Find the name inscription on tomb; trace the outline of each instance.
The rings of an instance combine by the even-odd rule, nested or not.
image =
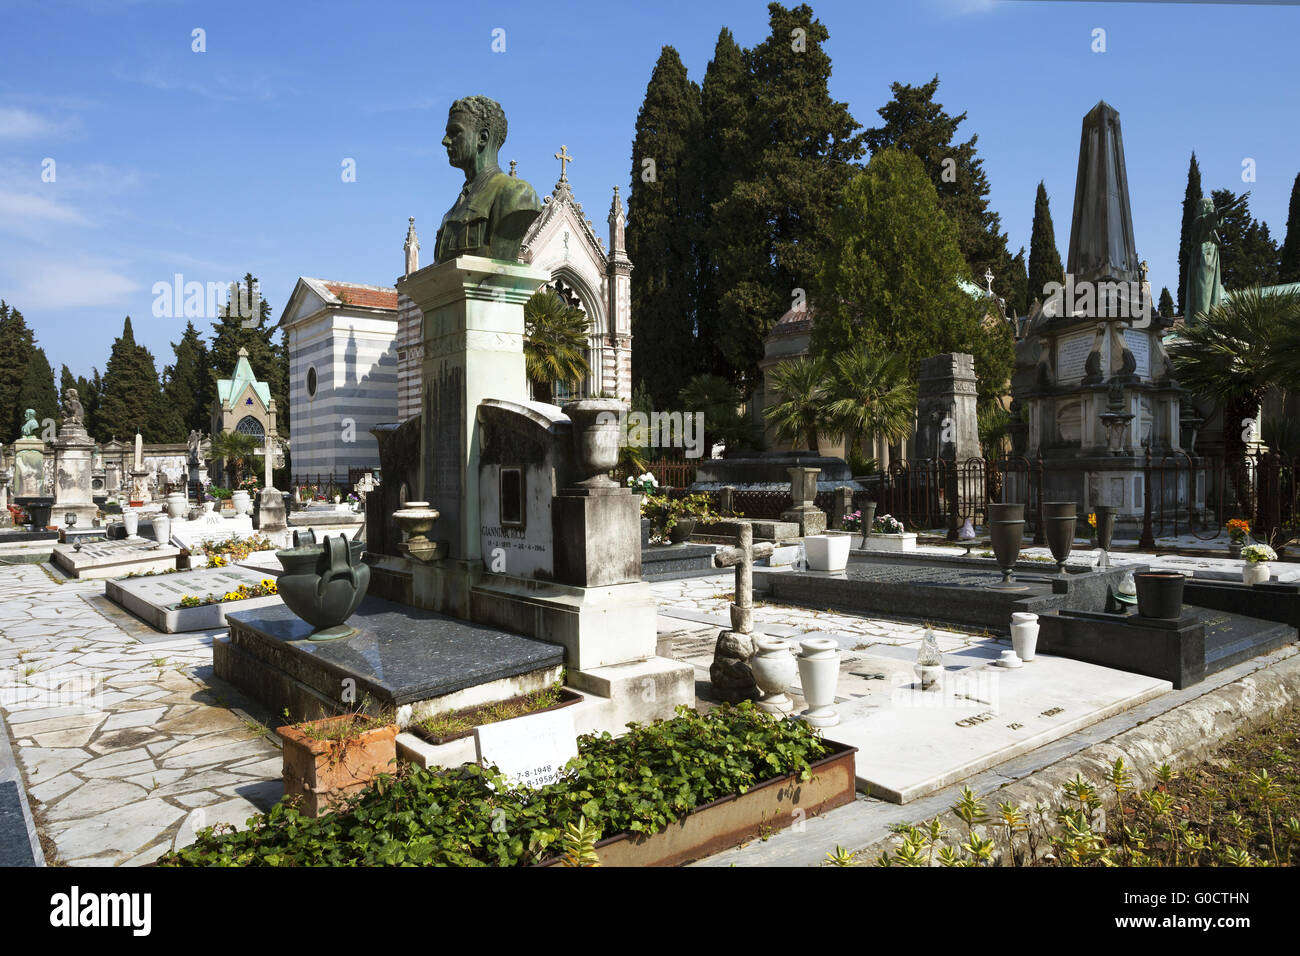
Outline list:
[[[1088,331],[1076,333],[1060,338],[1056,344],[1056,376],[1058,383],[1069,384],[1082,380],[1086,360],[1095,339],[1095,332]]]
[[[1136,375],[1147,379],[1150,375],[1150,341],[1147,333],[1136,330],[1128,329],[1123,332],[1124,342],[1136,361]]]
[[[477,761],[483,766],[494,766],[505,775],[510,787],[541,787],[556,782],[568,761],[577,756],[576,736],[572,715],[567,709],[538,713],[474,728],[474,735]]]

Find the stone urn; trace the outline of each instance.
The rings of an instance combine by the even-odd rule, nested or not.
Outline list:
[[[241,489],[233,492],[232,497],[232,502],[235,513],[241,516],[251,514],[253,509],[251,497],[247,490]]]
[[[438,545],[429,539],[428,535],[440,515],[438,511],[430,507],[427,501],[408,501],[404,507],[394,512],[393,517],[400,527],[409,537],[400,547],[408,556],[421,560],[429,560],[438,555]]]
[[[1034,661],[1036,654],[1036,645],[1039,633],[1038,614],[1026,612],[1014,612],[1012,616],[1011,627],[1012,644],[1016,657],[1025,662]]]
[[[696,518],[679,518],[674,525],[668,532],[668,537],[671,544],[676,545],[686,543],[694,532],[696,525]]]
[[[1139,615],[1148,618],[1175,620],[1181,617],[1185,576],[1179,572],[1161,571],[1135,572],[1136,597]]]
[[[1024,589],[1013,582],[1013,570],[1018,559],[1024,536],[1024,504],[989,503],[987,507],[987,521],[993,550],[1003,577],[1001,582],[988,586],[992,589],[1015,590]]]
[[[758,708],[768,713],[781,714],[789,713],[793,708],[793,702],[785,692],[797,674],[797,665],[790,642],[756,634],[752,640],[756,650],[749,660],[750,669],[755,683],[762,693],[757,703]]]
[[[284,570],[277,577],[278,593],[292,612],[317,629],[307,638],[312,641],[328,641],[352,636],[357,630],[344,623],[356,610],[367,592],[371,569],[361,561],[362,542],[350,541],[342,535],[327,536],[321,545],[306,545],[275,552]]]
[[[620,445],[623,439],[622,415],[627,409],[627,404],[616,399],[586,399],[566,403],[562,409],[572,423],[576,471],[579,477],[576,483],[579,487],[594,488],[619,487],[607,473],[618,465]]]
[[[1042,507],[1045,533],[1050,550],[1057,563],[1057,575],[1064,575],[1066,563],[1070,555],[1077,522],[1077,504],[1073,502],[1043,502]]]
[[[126,535],[129,539],[133,539],[138,538],[139,513],[129,508],[123,510],[123,524]]]
[[[1115,526],[1116,510],[1114,506],[1099,506],[1095,507],[1094,511],[1096,518],[1096,538],[1098,547],[1106,551],[1110,551]]]
[[[171,519],[167,514],[160,512],[155,514],[152,520],[152,527],[155,540],[162,545],[167,545],[170,540],[170,529]]]
[[[210,514],[214,511],[215,501],[204,501],[202,504],[202,514]]]
[[[1263,584],[1268,582],[1270,578],[1270,570],[1268,562],[1248,562],[1244,564],[1242,571],[1242,579],[1244,584],[1250,585]]]
[[[878,503],[875,501],[868,501],[863,503],[861,510],[861,523],[862,547],[866,547],[866,541],[871,535]]]
[[[185,515],[188,508],[188,503],[184,495],[178,492],[172,492],[167,495],[166,502],[166,510],[169,517],[173,519],[180,519]]]
[[[840,717],[834,706],[840,662],[839,646],[836,641],[828,638],[809,638],[801,641],[801,652],[798,658],[798,668],[803,694],[808,707],[800,716],[814,727],[828,727],[838,724]]]

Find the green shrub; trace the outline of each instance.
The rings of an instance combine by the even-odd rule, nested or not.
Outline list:
[[[633,724],[623,737],[585,735],[578,739],[579,756],[570,762],[560,782],[535,790],[509,790],[494,769],[467,764],[452,770],[423,770],[405,765],[378,780],[339,811],[313,820],[286,802],[250,819],[244,831],[205,829],[194,844],[160,858],[160,865],[270,866],[283,865],[368,866],[401,865],[496,866],[528,865],[558,851],[572,826],[610,836],[620,832],[656,833],[697,807],[790,772],[808,780],[810,764],[828,752],[816,731],[801,721],[773,719],[747,703],[701,715],[682,707],[675,718],[644,726]]]

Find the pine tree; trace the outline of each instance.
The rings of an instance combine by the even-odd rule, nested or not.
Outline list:
[[[843,192],[843,200],[828,229],[830,246],[817,282],[818,319],[813,329],[813,353],[827,357],[855,348],[902,356],[914,377],[921,358],[943,352],[967,352],[974,355],[979,399],[985,406],[1003,393],[1012,365],[1013,342],[1007,322],[987,319],[986,300],[973,298],[959,287],[957,280],[968,272],[959,248],[957,227],[942,209],[940,199],[919,158],[893,148],[881,150]]]
[[[1003,293],[1009,288],[1005,278],[1010,272],[1006,234],[1001,231],[1000,216],[988,206],[989,183],[980,159],[976,155],[977,134],[962,143],[953,143],[958,127],[968,116],[965,112],[953,117],[934,98],[939,82],[937,75],[929,82],[916,87],[895,82],[891,84],[892,100],[878,110],[884,125],[866,131],[866,142],[873,154],[892,146],[914,154],[920,159],[940,198],[942,207],[957,227],[959,247],[971,270],[966,277],[981,283],[985,271],[992,271],[997,282],[994,290]],[[1031,242],[1031,270],[1033,259],[1033,247]]]
[[[749,159],[749,133],[747,125],[747,105],[753,97],[745,52],[736,43],[730,30],[724,27],[717,38],[713,58],[708,65],[701,88],[701,130],[698,139],[700,146],[689,154],[695,173],[691,181],[697,193],[695,210],[697,288],[696,303],[696,335],[700,374],[728,376],[731,370],[724,353],[720,315],[719,264],[713,251],[721,246],[713,211],[714,206],[728,196]]]
[[[211,365],[206,344],[192,322],[188,322],[180,341],[172,344],[175,362],[164,369],[163,393],[167,404],[176,411],[179,422],[178,428],[186,434],[194,430],[205,432],[211,429],[212,403],[209,387]]]
[[[1173,299],[1169,290],[1167,287],[1162,287],[1158,302],[1157,308],[1161,317],[1168,318],[1175,316],[1175,307]]]
[[[130,317],[125,318],[122,335],[114,341],[104,376],[98,416],[101,433],[107,432],[125,442],[133,438],[138,429],[147,442],[176,441],[183,437],[164,431],[163,405],[153,357],[149,350],[135,342]]]
[[[1182,209],[1182,221],[1179,245],[1179,266],[1177,299],[1179,313],[1184,312],[1185,304],[1187,274],[1190,252],[1188,246],[1190,230],[1195,217],[1198,204],[1203,195],[1199,166],[1194,151],[1190,161],[1186,188]]]
[[[1226,290],[1235,291],[1254,286],[1267,286],[1277,283],[1279,251],[1276,242],[1272,239],[1267,225],[1253,218],[1248,210],[1250,205],[1246,202],[1224,214],[1219,228],[1221,280]],[[1212,199],[1217,209],[1237,201],[1237,195],[1227,188],[1212,191]]]
[[[720,346],[735,376],[748,387],[757,381],[764,340],[773,323],[803,298],[815,280],[828,244],[826,234],[841,194],[864,152],[862,132],[845,104],[829,96],[830,59],[823,47],[830,34],[806,4],[790,9],[773,2],[769,6],[770,35],[747,54],[752,94],[746,109],[750,159],[728,195],[713,208],[716,228],[710,245],[718,265]]]
[[[0,442],[7,442],[20,436],[25,407],[20,404],[19,395],[34,346],[34,335],[19,310],[11,307],[4,300],[0,300]]]
[[[1289,205],[1286,232],[1280,254],[1278,277],[1278,283],[1289,283],[1300,282],[1300,174],[1298,174],[1292,188]]]
[[[43,348],[33,347],[27,366],[23,371],[23,378],[18,395],[18,404],[21,409],[31,408],[35,410],[37,421],[44,423],[49,418],[57,422],[61,416],[59,399],[55,389],[54,375]]]
[[[1064,269],[1056,242],[1049,198],[1044,184],[1041,180],[1037,187],[1031,236],[1029,263],[1029,291],[1031,298],[1037,298],[1042,302],[1047,300],[1048,296],[1044,290],[1049,282],[1064,283]]]
[[[695,370],[695,230],[691,212],[699,207],[692,181],[692,151],[698,149],[700,88],[691,82],[675,48],[664,46],[653,72],[637,119],[632,158],[632,186],[626,235],[629,256],[635,265],[631,280],[632,335],[637,347],[633,353],[633,385],[643,385],[662,408],[670,404]]]
[[[271,307],[265,299],[249,292],[258,288],[257,279],[248,272],[241,283],[232,284],[232,294],[218,321],[212,324],[213,338],[208,354],[209,375],[200,404],[210,416],[216,393],[216,379],[231,377],[241,347],[247,350],[249,363],[257,379],[266,383],[277,406],[277,427],[281,434],[287,434],[289,422],[287,347],[275,341],[277,328],[272,321]],[[240,300],[244,303],[245,314],[251,307],[252,315],[241,315]]]

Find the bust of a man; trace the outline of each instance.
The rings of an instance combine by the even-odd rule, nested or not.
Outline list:
[[[451,105],[442,145],[447,149],[450,165],[464,171],[466,182],[456,202],[444,217],[436,238],[434,263],[441,263],[460,256],[479,256],[516,262],[524,234],[540,212],[541,205],[534,189],[525,181],[502,172],[498,164],[498,153],[506,138],[507,126],[505,114],[498,102],[482,96],[470,96],[456,101]]]
[[[34,409],[29,408],[25,410],[25,417],[21,429],[23,437],[30,437],[40,430],[40,425],[36,418],[36,414]]]

